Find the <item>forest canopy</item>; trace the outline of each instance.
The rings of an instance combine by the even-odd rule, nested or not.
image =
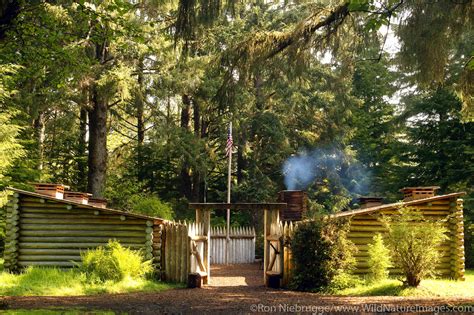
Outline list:
[[[383,195],[389,200],[399,200],[398,189],[406,186],[439,185],[442,192],[467,191],[466,209],[472,209],[474,169],[473,126],[474,35],[473,28],[474,6],[471,1],[440,0],[436,1],[372,0],[322,1],[266,1],[176,0],[36,1],[15,0],[0,2],[0,191],[9,186],[31,189],[30,182],[58,182],[109,200],[112,207],[133,211],[137,196],[178,219],[192,218],[186,207],[189,201],[221,201],[225,199],[227,163],[225,152],[228,124],[232,121],[234,146],[232,201],[275,201],[277,192],[296,180],[295,187],[307,190],[313,212],[337,212],[352,206],[354,198],[364,195]],[[251,213],[243,213],[233,218],[242,224],[257,224]],[[308,173],[309,177],[301,179],[297,173]]]

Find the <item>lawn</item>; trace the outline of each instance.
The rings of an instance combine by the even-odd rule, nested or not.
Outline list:
[[[134,279],[128,278],[118,282],[109,282],[92,284],[85,281],[85,276],[75,269],[65,270],[54,268],[28,268],[23,273],[16,275],[3,272],[3,260],[0,258],[0,296],[4,295],[9,296],[62,296],[85,295],[104,293],[150,292],[159,292],[177,287],[177,285],[144,279]]]
[[[474,270],[466,270],[466,281],[458,281],[443,279],[429,279],[423,280],[418,288],[411,288],[403,286],[401,281],[394,279],[389,279],[373,284],[362,284],[355,287],[341,290],[335,292],[336,295],[355,296],[402,296],[425,297],[474,297]]]

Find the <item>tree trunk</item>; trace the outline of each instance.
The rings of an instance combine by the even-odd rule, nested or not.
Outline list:
[[[183,95],[182,96],[182,101],[183,105],[181,113],[181,127],[187,130],[189,130],[190,115],[191,107],[191,100],[189,96],[185,94]]]
[[[34,125],[35,135],[37,143],[37,150],[38,154],[37,169],[42,172],[44,165],[44,149],[45,131],[44,112],[39,110],[37,118],[34,121]]]
[[[194,129],[194,133],[197,138],[200,138],[201,134],[201,126],[200,128],[201,122],[201,118],[199,102],[194,98],[193,101],[193,117]]]
[[[184,158],[180,173],[181,181],[181,192],[183,196],[189,199],[192,197],[192,178],[191,180],[189,165],[185,157]],[[191,105],[191,100],[188,95],[184,94],[182,97],[182,101],[183,105],[181,113],[181,119],[180,126],[186,130],[189,130],[190,115]]]
[[[136,153],[138,173],[137,171],[139,181],[142,181],[144,178],[144,165],[143,146],[145,135],[144,112],[144,107],[143,84],[143,75],[142,71],[143,65],[143,60],[140,59],[138,73],[139,71],[138,80],[138,84],[137,93],[135,97],[136,112],[137,122],[137,151]]]
[[[261,112],[264,108],[265,103],[265,99],[263,91],[263,81],[260,75],[261,74],[256,73],[254,77],[254,87],[255,91],[256,107]]]
[[[78,190],[83,191],[87,190],[87,168],[86,157],[87,135],[87,117],[88,113],[85,108],[80,108],[80,119],[79,126],[80,130],[78,142],[77,152],[78,160],[77,164],[78,170],[78,178],[77,182]]]
[[[92,193],[94,197],[103,197],[103,194],[105,186],[107,162],[107,122],[108,108],[107,101],[99,96],[95,87],[94,86],[92,97],[92,109],[88,111],[89,117],[89,143],[88,147],[89,151],[88,160],[88,165],[89,169],[88,176],[88,192]]]
[[[418,287],[421,281],[420,277],[414,274],[410,274],[410,273],[406,275],[407,277],[406,282],[407,280],[407,285],[413,287]]]
[[[246,138],[242,131],[242,133],[240,136],[240,142],[237,147],[237,181],[239,184],[243,182],[244,178],[244,176],[243,172],[247,167],[247,161],[244,155],[244,150],[246,146]]]
[[[194,170],[192,174],[192,202],[203,202],[204,198],[204,182],[202,174],[204,174],[202,170]],[[201,119],[200,106],[198,101],[193,97],[193,124],[194,134],[196,138],[201,138],[202,134],[201,133]]]

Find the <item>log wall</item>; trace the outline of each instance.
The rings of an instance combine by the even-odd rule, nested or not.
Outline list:
[[[81,260],[80,252],[103,245],[112,239],[118,240],[122,245],[135,249],[142,249],[147,259],[154,259],[154,254],[160,257],[154,260],[161,261],[161,253],[154,248],[161,248],[161,240],[159,227],[154,227],[155,223],[153,220],[131,216],[124,212],[116,211],[109,211],[38,197],[17,193],[9,198],[7,210],[7,235],[5,255],[5,268],[10,271],[16,271],[23,267],[32,266],[45,266],[70,267]],[[161,264],[156,264],[157,268],[161,268]],[[157,237],[153,237],[154,233],[158,233]]]
[[[449,198],[411,206],[409,207],[419,210],[426,218],[434,220],[446,219],[450,215],[449,221],[444,225],[448,230],[449,239],[439,245],[440,260],[436,267],[436,272],[439,276],[449,278],[460,279],[464,279],[464,254],[463,237],[462,214],[462,199]],[[377,232],[383,234],[387,232],[379,218],[383,215],[391,215],[397,213],[397,209],[384,209],[382,210],[365,214],[356,214],[352,216],[350,230],[347,237],[357,246],[358,251],[355,255],[357,263],[355,273],[360,274],[364,274],[368,273],[368,246]],[[390,274],[400,274],[401,270],[394,268],[390,268]]]

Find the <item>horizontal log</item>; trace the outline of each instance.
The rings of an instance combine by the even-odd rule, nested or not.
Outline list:
[[[18,262],[27,261],[74,261],[78,262],[82,260],[80,255],[73,255],[75,256],[69,255],[19,255],[18,260]]]
[[[86,251],[86,249],[82,249],[78,248],[74,249],[66,249],[62,248],[58,249],[30,249],[20,248],[19,250],[19,254],[22,255],[57,255],[55,256],[67,255],[80,256],[80,253]]]
[[[382,226],[354,226],[353,224],[350,228],[349,232],[361,232],[365,231],[372,232],[378,232],[382,233],[387,232],[387,229]]]
[[[20,203],[21,208],[24,209],[26,208],[31,209],[34,211],[35,209],[39,210],[44,208],[46,212],[48,209],[55,210],[59,210],[63,209],[64,210],[68,210],[67,208],[69,204],[61,203],[45,203],[37,202],[23,201],[23,199]]]
[[[109,230],[111,231],[103,230],[49,230],[23,230],[20,232],[21,236],[35,236],[39,237],[56,236],[82,237],[87,236],[95,236],[112,238],[115,237],[142,237],[149,236],[143,231],[119,231]]]
[[[433,201],[431,202],[433,206],[434,205],[446,205],[451,206],[452,202],[448,200],[436,200],[438,201]]]
[[[50,203],[57,204],[58,202],[59,201],[54,201],[45,199],[39,197],[25,196],[24,196],[20,199],[24,202],[42,203]],[[42,199],[43,199],[44,202],[39,201]]]
[[[107,245],[107,241],[103,242],[88,242],[66,243],[62,243],[58,242],[54,243],[48,242],[23,242],[19,243],[20,250],[25,249],[72,249],[76,248],[80,249],[95,248],[99,246],[103,246]],[[141,243],[139,242],[135,243],[129,242],[121,242],[122,247],[123,246],[132,248],[136,249],[145,247],[145,243]]]
[[[376,220],[360,220],[352,219],[350,222],[351,225],[357,225],[368,226],[366,225],[373,226],[383,226],[385,225],[381,222]]]
[[[144,237],[97,237],[84,237],[80,236],[74,237],[69,236],[67,237],[43,237],[25,236],[21,236],[19,239],[20,242],[27,243],[32,243],[36,242],[40,243],[49,242],[55,243],[53,242],[63,243],[67,242],[76,243],[101,243],[105,242],[106,243],[110,240],[116,240],[122,243],[140,243],[144,242]]]
[[[30,224],[49,224],[47,223],[56,224],[112,224],[129,225],[127,224],[134,225],[140,225],[144,224],[142,220],[128,220],[122,221],[118,218],[103,218],[96,216],[97,217],[81,218],[75,218],[74,216],[70,216],[66,218],[58,218],[57,216],[51,217],[47,217],[41,218],[36,218],[22,217],[21,223]]]
[[[106,224],[34,224],[28,223],[26,224],[20,224],[22,231],[48,230],[82,230],[105,231],[109,230],[114,231],[138,231],[146,233],[146,229],[144,225],[134,225],[126,224],[128,225]]]
[[[379,220],[381,217],[378,213],[374,213],[372,214],[357,214],[353,216],[351,220],[360,220],[371,221],[375,221],[379,222]]]
[[[356,245],[361,245],[359,244],[365,245],[369,244],[373,242],[373,237],[361,238],[353,238],[348,235],[348,239],[353,243]]]
[[[77,265],[71,262],[53,261],[20,261],[19,260],[18,265],[22,267],[33,266],[55,267],[74,267]]]
[[[349,239],[356,238],[367,238],[372,239],[373,237],[376,233],[366,232],[349,232],[347,235]]]
[[[417,208],[417,210],[423,212],[423,213],[428,212],[432,212],[436,214],[437,212],[441,212],[444,214],[449,213],[450,211],[450,206],[448,205],[435,205],[431,206],[425,206]]]

